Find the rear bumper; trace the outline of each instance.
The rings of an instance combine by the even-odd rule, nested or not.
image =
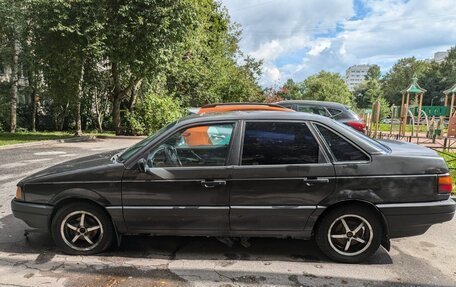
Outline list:
[[[395,238],[419,235],[424,233],[434,224],[440,223],[452,220],[455,213],[456,206],[456,202],[450,198],[450,199],[442,201],[413,203],[389,204],[378,204],[377,206],[384,215],[388,224],[389,238]]]
[[[11,203],[12,212],[15,217],[20,219],[24,221],[30,227],[39,229],[43,231],[49,231],[50,218],[52,214],[53,210],[53,206],[46,205],[42,204],[37,204],[19,201],[13,199]]]

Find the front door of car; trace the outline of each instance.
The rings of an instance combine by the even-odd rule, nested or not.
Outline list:
[[[224,232],[229,229],[229,196],[227,189],[230,172],[227,163],[230,153],[231,140],[235,129],[235,122],[208,124],[183,128],[152,148],[142,157],[144,170],[135,169],[126,171],[123,178],[122,187],[122,196],[124,217],[128,230],[138,232],[159,231],[171,234],[183,234],[196,233],[207,230]]]
[[[327,159],[325,154],[310,127],[304,122],[287,122],[247,121],[245,124],[243,141],[239,165],[234,167],[231,188],[231,197],[230,228],[235,231],[248,231],[252,230],[265,231],[303,231],[307,220],[317,207],[317,203],[333,191],[335,187],[334,167]]]

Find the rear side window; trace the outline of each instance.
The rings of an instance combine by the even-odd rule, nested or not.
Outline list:
[[[245,130],[242,157],[242,165],[268,165],[291,164],[310,164],[319,162],[319,146],[316,140],[305,123],[275,122],[247,122]]]
[[[354,161],[367,161],[369,160],[368,156],[352,144],[346,140],[330,130],[320,125],[315,125],[327,144],[336,160],[341,162]]]
[[[316,114],[329,117],[330,116],[324,107],[312,106],[302,105],[298,105],[297,111],[300,112],[304,112]]]
[[[332,108],[328,108],[326,109],[330,112],[331,116],[331,117],[335,118],[339,116],[341,116],[339,115],[343,112],[341,110]]]

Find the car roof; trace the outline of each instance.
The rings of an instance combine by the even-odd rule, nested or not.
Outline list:
[[[199,109],[198,114],[208,113],[223,112],[235,111],[250,110],[257,110],[278,111],[293,112],[295,111],[282,106],[274,104],[256,103],[217,103],[215,104],[209,104],[204,106]]]
[[[178,121],[178,125],[182,125],[210,121],[240,120],[312,120],[322,122],[328,122],[332,120],[328,118],[323,116],[309,113],[285,112],[281,111],[260,111],[256,110],[252,111],[247,110],[245,111],[231,111],[220,113],[213,113],[195,114],[182,118]]]
[[[304,100],[285,100],[287,101],[282,101],[275,103],[279,105],[284,104],[308,104],[318,106],[322,106],[336,108],[348,108],[347,106],[340,103],[334,102],[324,101]]]

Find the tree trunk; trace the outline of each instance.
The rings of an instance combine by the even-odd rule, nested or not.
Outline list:
[[[114,95],[113,99],[112,116],[112,120],[113,122],[116,135],[120,135],[121,134],[120,109],[121,100],[118,96]]]
[[[102,100],[103,99],[99,98],[99,92],[97,88],[95,88],[94,97],[94,105],[96,116],[97,124],[97,128],[100,134],[101,133],[103,132],[102,122],[103,124],[103,117],[104,113],[100,110],[100,106],[102,105]]]
[[[37,107],[36,96],[36,92],[34,88],[30,96],[31,98],[31,131],[34,132],[36,131],[36,121]]]
[[[120,135],[121,133],[121,124],[120,113],[121,95],[120,76],[118,70],[117,63],[112,63],[112,74],[114,86],[112,97],[113,106],[112,109],[112,119],[116,135]]]
[[[81,101],[83,92],[83,88],[84,68],[84,62],[86,61],[82,60],[81,68],[79,78],[78,88],[77,95],[76,114],[76,125],[75,136],[82,136],[82,130],[81,111]]]
[[[11,81],[10,102],[10,130],[11,134],[16,132],[17,124],[17,100],[18,72],[18,56],[19,44],[17,40],[14,40],[13,45],[12,43],[13,49],[13,53],[11,77]]]
[[[81,100],[79,97],[76,106],[76,123],[75,136],[82,136],[82,130],[81,113]]]
[[[127,87],[122,88],[120,82],[120,75],[118,70],[117,63],[112,63],[111,71],[113,79],[114,87],[111,96],[111,100],[113,105],[112,112],[112,118],[116,134],[116,135],[120,135],[122,131],[121,128],[121,123],[120,110],[121,102],[127,97],[129,92],[137,88],[141,84],[142,79],[131,78]]]
[[[103,133],[103,117],[100,115],[98,115],[97,118],[98,129],[99,133]]]

